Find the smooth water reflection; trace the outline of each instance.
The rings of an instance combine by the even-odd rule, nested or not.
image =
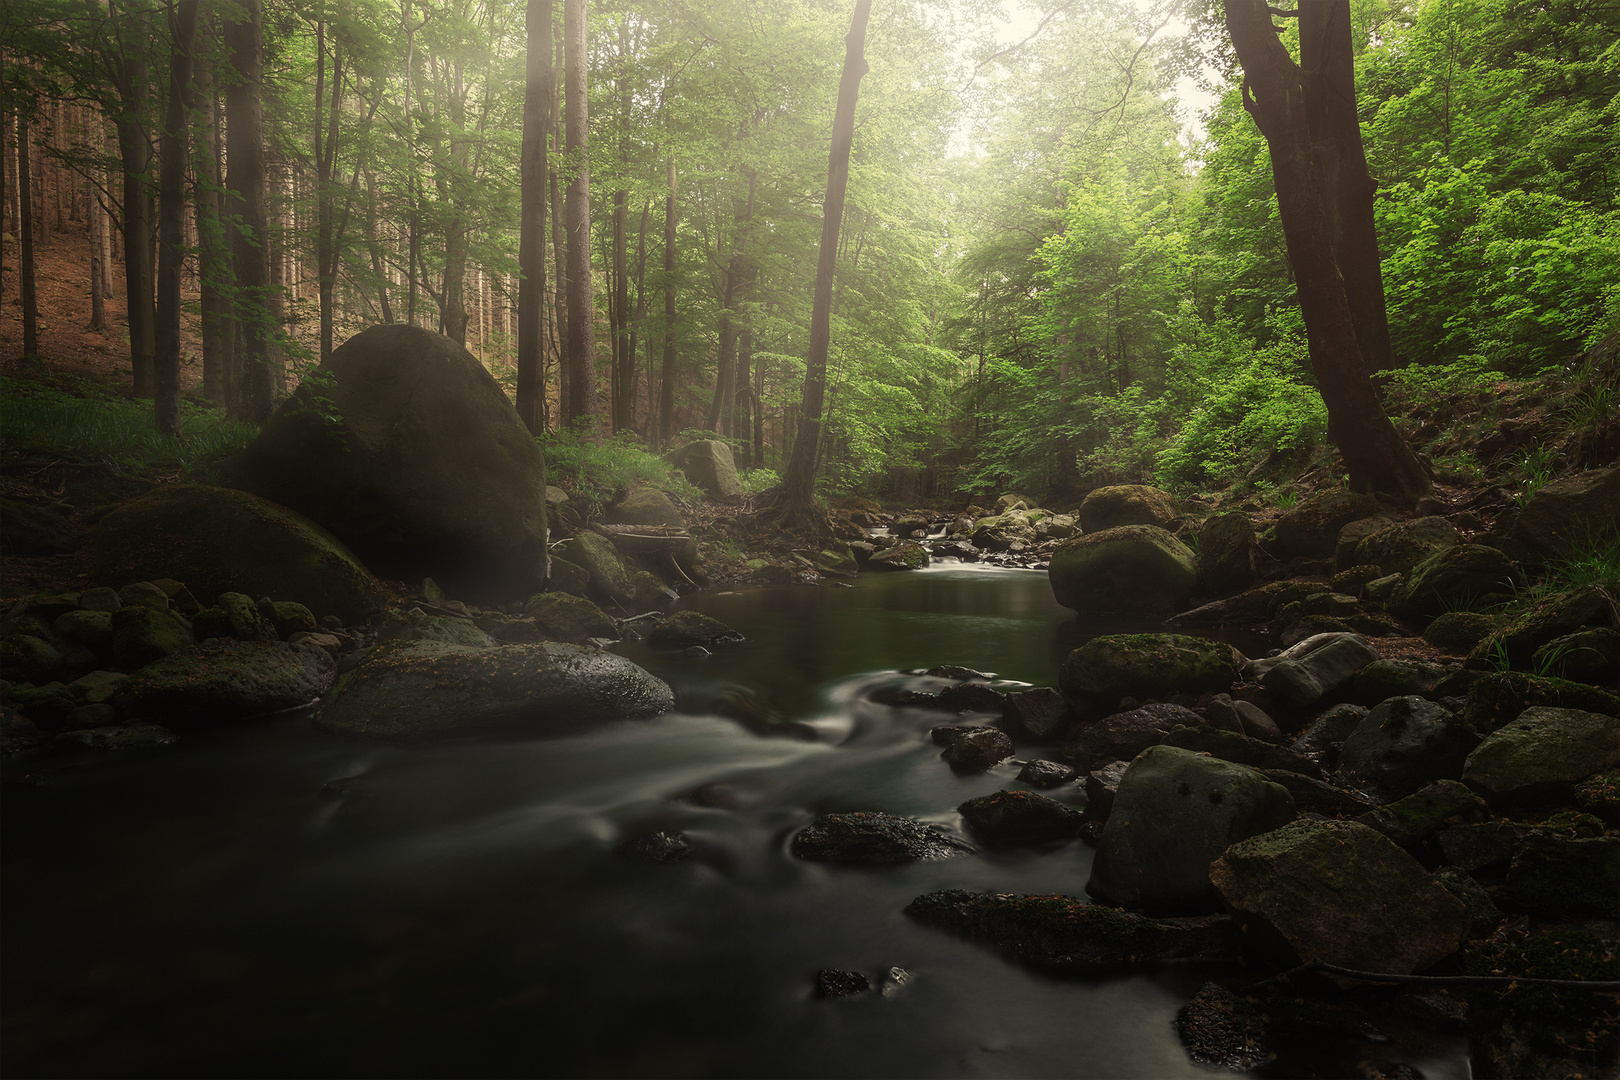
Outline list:
[[[945,887],[1082,894],[1092,852],[1077,842],[893,868],[805,864],[787,855],[790,836],[820,811],[868,809],[907,814],[957,829],[960,801],[1015,784],[1016,762],[968,779],[946,769],[926,734],[941,714],[872,705],[863,694],[897,670],[957,662],[1028,682],[1051,682],[1073,628],[1037,573],[970,569],[873,578],[850,590],[793,588],[699,598],[695,604],[749,634],[749,643],[693,667],[648,661],[687,690],[724,684],[759,693],[781,718],[816,721],[819,740],[764,738],[716,715],[678,713],[559,740],[479,740],[415,747],[374,747],[315,733],[304,718],[189,737],[171,751],[126,759],[14,762],[4,789],[4,1064],[7,1075],[126,1075],[1207,1076],[1182,1053],[1171,1026],[1175,1011],[1219,965],[1175,964],[1119,979],[1053,979],[906,918],[901,908],[918,894]],[[913,974],[903,994],[821,1002],[810,995],[818,968],[855,968],[875,980],[893,965]],[[652,866],[614,856],[613,844],[652,829],[683,829],[695,851],[685,863]],[[1454,1045],[1415,1050],[1426,1076],[1467,1075]],[[702,784],[720,784],[728,809],[675,798]]]

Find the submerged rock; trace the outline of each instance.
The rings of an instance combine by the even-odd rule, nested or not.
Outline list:
[[[482,649],[432,642],[412,642],[381,645],[341,679],[315,717],[315,726],[335,733],[368,738],[405,740],[505,730],[521,734],[550,735],[610,720],[648,718],[673,708],[673,693],[668,685],[625,658],[589,648],[559,643],[518,644]]]
[[[1122,965],[1186,958],[1221,958],[1235,955],[1238,945],[1232,921],[1224,916],[1154,919],[1062,895],[1026,895],[945,890],[918,897],[903,910],[910,917],[992,945],[1036,966],[1069,971],[1108,970]]]
[[[893,863],[947,858],[972,851],[971,846],[948,835],[938,828],[907,818],[876,812],[823,814],[793,837],[791,851],[798,858],[817,861],[875,863]]]
[[[1275,1056],[1266,1047],[1267,1032],[1265,1023],[1255,1006],[1216,983],[1205,983],[1193,998],[1177,1012],[1175,1022],[1178,1035],[1191,1060],[1201,1065],[1223,1068],[1235,1072],[1247,1072],[1271,1060]]]
[[[743,635],[719,620],[697,611],[679,611],[662,620],[648,636],[649,646],[661,650],[675,650],[698,646],[712,650],[737,644],[745,640]]]
[[[1043,759],[1027,762],[1021,769],[1015,779],[1036,787],[1045,788],[1055,787],[1072,782],[1078,775],[1075,769],[1062,763]]]
[[[665,863],[680,861],[688,857],[692,851],[686,834],[679,832],[656,831],[637,836],[623,842],[614,849],[616,854],[639,861]]]
[[[872,986],[866,976],[859,972],[834,969],[823,969],[817,973],[816,986],[816,996],[823,998],[834,998],[854,995],[869,992]]]

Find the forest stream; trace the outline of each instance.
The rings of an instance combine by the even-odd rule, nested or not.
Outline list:
[[[1060,659],[1087,634],[1134,627],[1082,626],[1054,602],[1046,574],[945,562],[920,573],[863,576],[853,588],[780,588],[696,595],[685,602],[740,629],[748,641],[695,664],[635,651],[630,655],[676,686],[680,709],[650,722],[625,722],[567,738],[381,747],[316,733],[307,716],[190,735],[166,752],[73,760],[47,773],[41,759],[13,761],[4,791],[4,886],[9,1071],[16,1075],[1209,1076],[1179,1045],[1173,1017],[1206,979],[1233,975],[1231,964],[1176,962],[1107,977],[1055,977],[906,917],[911,898],[941,888],[1083,895],[1093,850],[1079,840],[895,866],[828,865],[794,859],[788,842],[818,812],[873,809],[915,817],[961,835],[958,803],[1016,784],[1020,757],[975,776],[954,775],[927,734],[947,715],[870,701],[879,686],[943,686],[943,681],[904,672],[956,662],[1017,682],[1054,685]],[[1470,1075],[1464,1038],[1390,1026],[1378,1044],[1319,1037],[1294,1052],[1409,1064],[1430,1080]],[[687,834],[692,857],[667,865],[616,856],[619,842],[658,828]],[[833,1001],[815,997],[816,972],[827,967],[863,972],[874,992]],[[753,725],[716,715],[716,702],[747,705]],[[1275,1075],[1299,1075],[1300,1060],[1282,1046]],[[1048,794],[1079,805],[1084,795],[1073,783]]]

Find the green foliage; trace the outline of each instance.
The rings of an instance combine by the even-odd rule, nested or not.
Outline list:
[[[7,451],[48,455],[60,461],[103,464],[115,474],[130,475],[179,472],[198,479],[216,462],[244,449],[259,432],[255,426],[225,419],[219,411],[182,401],[179,438],[158,433],[149,402],[121,399],[87,381],[70,382],[68,389],[37,381],[0,376],[0,429]]]
[[[641,486],[655,487],[690,501],[702,501],[702,493],[661,457],[647,449],[632,432],[592,441],[567,433],[547,433],[538,439],[546,460],[548,482],[564,487],[590,501],[606,503],[618,492]]]
[[[775,471],[767,468],[756,468],[742,471],[739,475],[739,481],[745,492],[749,494],[757,494],[780,485],[781,478]]]

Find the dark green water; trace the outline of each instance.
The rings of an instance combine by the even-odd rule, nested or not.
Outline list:
[[[941,714],[876,706],[863,695],[903,670],[956,662],[1029,683],[1053,683],[1059,660],[1085,632],[1052,602],[1044,573],[963,568],[863,578],[855,589],[792,588],[698,597],[694,604],[748,634],[747,644],[691,666],[631,653],[677,685],[688,711],[561,740],[478,740],[417,747],[379,747],[330,739],[299,716],[234,732],[195,734],[168,751],[120,759],[39,759],[11,764],[3,790],[3,1062],[5,1075],[1208,1076],[1185,1057],[1172,1029],[1173,1014],[1220,965],[1169,965],[1119,978],[1059,979],[1033,972],[985,948],[909,922],[901,910],[915,895],[945,887],[1082,894],[1092,851],[1078,842],[901,867],[845,867],[803,863],[788,855],[789,838],[821,811],[882,809],[959,829],[958,803],[1015,783],[1016,762],[966,779],[946,769],[926,733]],[[895,965],[913,975],[902,994],[824,1001],[811,996],[817,969],[855,968],[874,980]],[[618,841],[656,828],[685,830],[695,854],[679,865],[638,864],[611,854]],[[1377,1060],[1410,1060],[1431,1078],[1468,1075],[1457,1043],[1431,1040],[1377,1051]],[[700,705],[727,696],[815,739],[763,736]],[[673,797],[712,781],[727,786],[734,808],[704,808]],[[350,777],[342,798],[321,790]]]

